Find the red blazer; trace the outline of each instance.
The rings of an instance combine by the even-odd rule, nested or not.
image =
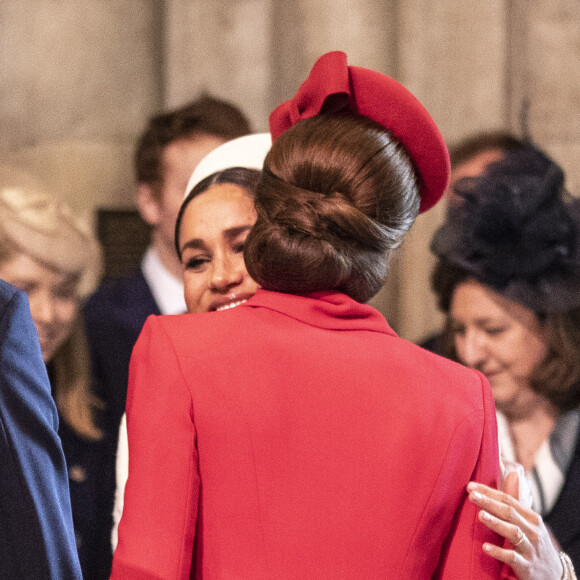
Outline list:
[[[112,579],[189,579],[252,579],[348,580],[445,578],[456,580],[500,578],[500,564],[482,553],[482,543],[501,541],[477,521],[477,509],[467,500],[466,485],[471,479],[495,487],[499,472],[495,412],[489,385],[482,376],[398,338],[376,310],[335,292],[302,297],[260,290],[247,304],[218,313],[148,318],[131,359],[127,409],[130,450],[130,469]]]

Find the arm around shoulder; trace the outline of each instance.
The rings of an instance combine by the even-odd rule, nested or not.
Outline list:
[[[454,521],[438,571],[438,578],[453,580],[457,578],[492,579],[509,578],[502,569],[501,563],[492,561],[483,552],[482,547],[485,543],[499,541],[499,537],[490,530],[478,524],[476,507],[468,499],[466,487],[470,480],[477,480],[491,487],[497,487],[500,476],[499,454],[497,440],[497,428],[495,416],[495,408],[489,382],[478,372],[473,382],[474,391],[473,396],[477,396],[479,403],[478,408],[470,414],[468,423],[458,430],[452,442],[451,452],[457,455],[457,451],[452,447],[469,445],[474,446],[470,466],[461,477],[467,477],[460,504],[456,512]]]
[[[118,543],[113,562],[113,579],[173,578],[188,579],[190,574],[197,516],[199,488],[196,439],[190,391],[181,371],[180,362],[175,350],[174,340],[166,332],[161,317],[149,317],[136,345],[131,359],[127,408],[127,424],[129,447],[129,475],[126,487],[123,512],[118,532]]]

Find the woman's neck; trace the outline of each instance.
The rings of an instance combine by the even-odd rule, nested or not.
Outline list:
[[[557,413],[553,406],[546,401],[544,404],[538,405],[531,409],[529,413],[515,417],[505,416],[508,420],[510,432],[516,459],[524,467],[525,471],[531,470],[534,465],[536,453],[544,442],[548,439],[554,427],[557,415]]]

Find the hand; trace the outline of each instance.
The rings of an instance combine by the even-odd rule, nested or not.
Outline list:
[[[561,580],[563,573],[562,564],[557,551],[553,544],[549,533],[540,515],[518,502],[519,492],[519,480],[517,472],[511,472],[505,478],[504,487],[505,493],[475,482],[470,482],[467,487],[470,501],[480,508],[479,519],[486,527],[504,537],[510,544],[500,547],[486,542],[483,546],[485,553],[509,565],[521,580]]]
[[[526,508],[532,508],[533,499],[531,486],[526,477],[524,469],[522,465],[514,461],[506,460],[500,456],[501,489],[519,501],[522,506]],[[505,483],[507,476],[514,471],[518,474],[518,485],[510,480],[511,485],[517,485],[517,489],[506,490]]]

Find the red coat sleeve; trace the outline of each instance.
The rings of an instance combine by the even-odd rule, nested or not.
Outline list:
[[[502,546],[503,538],[487,529],[477,518],[478,509],[468,500],[467,491],[456,513],[451,533],[447,540],[440,564],[433,578],[452,580],[460,578],[495,579],[500,578],[504,580],[514,578],[506,567],[484,553],[482,548],[484,541]],[[484,419],[478,460],[471,479],[497,489],[500,480],[499,459],[495,406],[487,379],[480,374],[482,391]],[[471,553],[471,559],[465,556]]]
[[[129,373],[129,384],[127,404],[127,421],[129,444],[129,477],[127,482],[123,515],[119,527],[119,540],[113,562],[112,579],[130,579],[149,580],[164,578],[189,579],[198,507],[199,487],[198,458],[191,397],[181,371],[178,359],[158,317],[150,317],[147,321],[132,354]]]

